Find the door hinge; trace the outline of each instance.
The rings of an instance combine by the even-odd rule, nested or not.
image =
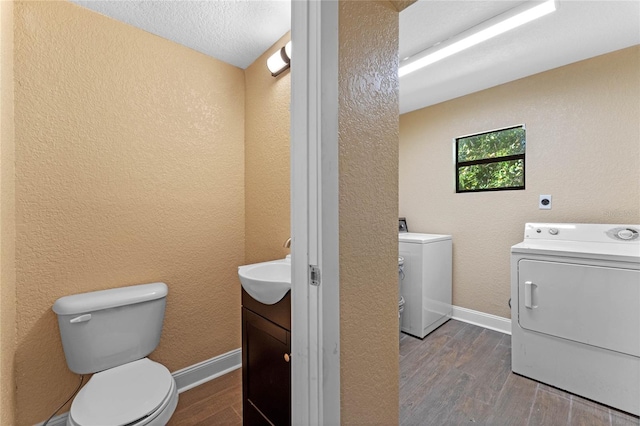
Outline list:
[[[309,265],[309,274],[310,284],[314,286],[319,286],[321,282],[321,276],[320,269],[318,266],[314,265]]]

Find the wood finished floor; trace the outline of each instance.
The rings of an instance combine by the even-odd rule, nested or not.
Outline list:
[[[598,426],[602,425],[619,426],[640,425],[639,419],[624,413],[511,373],[511,337],[507,335],[457,321],[451,320],[422,340],[405,335],[400,341],[400,425],[458,425],[474,423],[488,425],[559,426],[568,425]]]
[[[452,320],[422,340],[404,334],[400,342],[400,425],[459,425],[475,423],[483,425],[578,426],[640,426],[640,419],[511,373],[510,354],[511,336]],[[177,409],[168,426],[197,425],[241,425],[242,410],[241,369],[226,375],[181,394]]]
[[[180,394],[177,408],[167,426],[198,426],[221,425],[242,425],[242,378],[241,369],[238,369]]]

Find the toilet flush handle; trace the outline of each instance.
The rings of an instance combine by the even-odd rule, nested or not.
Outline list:
[[[90,320],[91,318],[91,314],[85,314],[71,319],[70,322],[71,323],[77,323],[86,322]]]

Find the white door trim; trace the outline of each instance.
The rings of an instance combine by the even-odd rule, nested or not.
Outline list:
[[[337,120],[338,114],[338,1],[292,0],[291,130],[291,185],[292,287],[292,423],[308,425],[340,424],[339,282],[338,267],[338,170],[337,166],[338,138]],[[318,265],[321,270],[321,283],[319,287],[309,285],[309,265]]]

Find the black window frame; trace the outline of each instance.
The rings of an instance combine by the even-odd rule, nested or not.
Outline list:
[[[526,128],[525,124],[520,124],[507,127],[460,136],[454,139],[455,145],[455,183],[456,193],[494,192],[495,191],[518,190],[524,190],[526,182]],[[520,154],[466,161],[459,162],[459,140],[467,138],[519,128],[525,130],[525,152]],[[522,186],[477,189],[461,190],[459,180],[460,168],[476,165],[496,163],[507,161],[513,161],[516,160],[522,160],[523,170]]]

